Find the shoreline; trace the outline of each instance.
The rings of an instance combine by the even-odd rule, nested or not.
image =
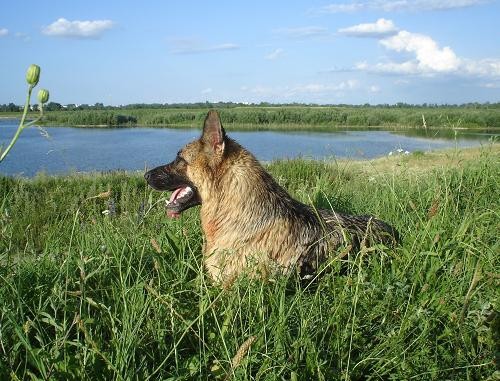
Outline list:
[[[418,172],[423,172],[439,168],[448,168],[460,166],[465,161],[472,161],[484,154],[497,156],[500,162],[500,143],[492,142],[479,147],[461,148],[449,148],[427,151],[416,151],[408,155],[401,154],[390,156],[385,156],[369,159],[350,159],[346,158],[318,160],[305,158],[287,159],[279,159],[271,161],[259,161],[266,168],[279,163],[285,163],[310,162],[323,163],[329,166],[341,166],[355,172],[359,172],[368,175],[382,176],[389,173],[400,173],[409,171]],[[41,178],[48,178],[59,179],[79,177],[85,178],[89,177],[102,176],[128,175],[132,177],[142,177],[144,170],[131,170],[117,169],[115,170],[79,172],[73,172],[57,174],[49,174],[42,171],[30,177],[17,175],[5,175],[0,172],[0,178],[19,179],[29,181],[35,181]]]
[[[431,126],[425,127],[396,124],[376,125],[365,126],[355,125],[325,125],[303,124],[292,124],[288,123],[282,124],[256,124],[234,123],[224,123],[225,129],[235,131],[251,131],[255,132],[262,131],[291,132],[323,132],[348,130],[352,131],[373,130],[404,131],[479,131],[500,133],[500,127],[491,127],[473,126],[469,127],[451,126]],[[115,125],[101,124],[89,124],[47,123],[42,122],[36,125],[46,128],[81,128],[85,129],[100,128],[115,129],[132,128],[143,129],[141,128],[164,129],[174,129],[201,130],[201,126],[197,124],[185,124],[181,123],[177,124],[119,124]],[[14,117],[0,116],[0,120],[21,120],[17,117]],[[28,117],[27,120],[33,119]]]

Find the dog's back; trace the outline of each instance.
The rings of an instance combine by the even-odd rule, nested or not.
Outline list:
[[[268,174],[254,156],[231,139],[226,139],[226,147],[227,153],[226,164],[217,183],[218,188],[217,197],[203,202],[201,210],[202,227],[206,235],[205,253],[207,267],[213,278],[223,281],[232,278],[250,265],[251,271],[277,271],[286,273],[295,270],[303,277],[308,278],[315,274],[319,267],[341,246],[349,246],[351,252],[357,251],[363,244],[368,246],[374,243],[392,244],[398,239],[396,230],[384,222],[371,216],[352,216],[339,213],[332,210],[317,210],[294,199]]]

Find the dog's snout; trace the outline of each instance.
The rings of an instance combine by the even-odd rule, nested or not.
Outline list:
[[[151,175],[150,171],[149,171],[145,173],[144,176],[145,180],[148,181],[150,180]]]

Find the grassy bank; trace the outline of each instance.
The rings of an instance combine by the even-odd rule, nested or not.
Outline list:
[[[425,126],[432,128],[493,128],[500,127],[500,107],[494,106],[489,107],[484,105],[480,107],[462,106],[458,107],[390,106],[277,106],[268,107],[254,106],[220,108],[222,119],[225,125],[240,129],[303,130],[326,130],[334,128],[367,127],[415,128]],[[78,110],[50,111],[46,113],[46,123],[53,125],[81,126],[151,126],[188,127],[200,127],[209,107],[201,108],[119,108],[100,110]]]
[[[227,379],[246,380],[364,380],[368,379],[475,380],[491,378],[496,368],[493,360],[499,353],[499,254],[500,151],[497,145],[479,150],[413,155],[360,163],[340,162],[333,164],[298,160],[272,163],[268,169],[291,193],[305,202],[352,213],[371,213],[393,223],[405,237],[402,245],[394,250],[379,249],[348,264],[350,272],[340,275],[337,261],[314,289],[301,288],[291,279],[278,278],[264,283],[240,280],[231,291],[223,291],[209,284],[201,266],[201,233],[196,209],[188,211],[178,220],[166,219],[160,194],[148,189],[140,175],[123,173],[28,180],[0,178],[0,379],[40,379],[63,380],[80,379],[155,380]]]

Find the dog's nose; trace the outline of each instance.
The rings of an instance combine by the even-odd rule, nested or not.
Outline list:
[[[144,176],[145,180],[148,181],[149,181],[149,179],[151,175],[149,171],[145,173]]]

